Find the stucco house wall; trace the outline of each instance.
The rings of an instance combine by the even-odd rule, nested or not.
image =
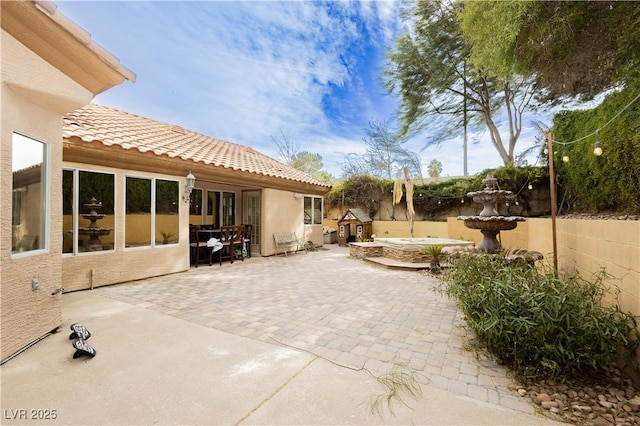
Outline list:
[[[94,96],[126,80],[135,81],[135,75],[120,64],[117,58],[91,40],[91,35],[57,12],[54,2],[26,1],[2,2],[2,94],[1,98],[2,126],[0,151],[2,204],[0,209],[1,241],[1,358],[5,359],[61,324],[60,298],[62,286],[65,292],[181,271],[189,267],[189,219],[188,202],[179,205],[179,225],[175,223],[173,211],[165,215],[180,232],[178,243],[152,247],[124,248],[125,176],[134,173],[144,178],[170,178],[184,188],[186,175],[192,171],[201,181],[219,187],[234,186],[237,196],[235,221],[242,222],[241,204],[244,191],[262,194],[260,235],[264,244],[263,253],[272,254],[269,243],[273,230],[293,226],[301,238],[322,244],[322,225],[304,225],[304,199],[293,194],[309,192],[320,198],[331,187],[306,174],[258,153],[251,148],[218,140],[186,130],[177,125],[169,125],[89,103]],[[63,197],[63,167],[73,168],[80,163],[78,168],[114,172],[115,180],[113,225],[115,242],[113,251],[67,254],[71,218],[62,214],[63,206],[69,209]],[[41,213],[46,219],[46,228],[39,237],[46,245],[41,249],[12,254],[12,223],[13,189],[12,158],[13,130],[47,145],[45,164],[46,177],[42,185],[47,191],[47,204]],[[123,130],[128,137],[111,139],[102,132],[106,124],[116,134]],[[110,117],[125,117],[119,128]],[[260,192],[265,188],[275,188],[275,193]],[[40,281],[38,288],[32,288],[33,279]],[[165,145],[155,143],[159,134]],[[20,217],[21,228],[27,222]]]
[[[296,197],[296,192],[267,188],[262,191],[262,202],[264,214],[262,218],[262,237],[261,255],[266,256],[277,254],[274,237],[273,234],[277,232],[295,232],[299,240],[303,243],[310,241],[319,246],[323,245],[322,224],[310,225],[304,225],[304,195]]]
[[[119,60],[92,40],[91,35],[57,12],[55,2],[26,0],[0,2],[1,23],[0,166],[0,188],[2,199],[0,206],[0,320],[1,326],[0,359],[6,360],[61,324],[62,252],[62,192],[58,190],[62,185],[62,116],[90,102],[95,95],[127,80],[135,81],[135,74],[119,64]],[[22,162],[13,163],[13,147],[21,147],[19,155],[32,156],[32,144],[43,144],[42,165],[36,152],[31,166],[21,167]],[[26,235],[38,243],[15,246],[16,241]],[[12,215],[14,208],[14,182],[20,208],[15,204],[17,219],[15,229]],[[45,197],[35,199],[38,191]]]
[[[209,216],[207,191],[235,194],[234,224],[250,223],[261,238],[252,238],[252,254],[269,255],[275,254],[274,232],[294,231],[303,242],[311,241],[319,245],[323,244],[322,224],[305,224],[305,198],[312,197],[316,202],[330,189],[329,185],[245,146],[221,140],[183,128],[179,125],[164,123],[113,108],[91,104],[67,114],[64,120],[63,138],[63,157],[66,168],[93,171],[116,172],[119,176],[115,188],[119,214],[123,214],[125,183],[123,175],[128,174],[181,180],[181,192],[187,173],[195,176],[195,199],[199,201],[192,205],[193,210],[188,212],[186,203],[180,206],[180,244],[178,248],[183,259],[174,265],[147,271],[148,277],[188,269],[189,254],[188,239],[189,225],[208,224],[222,219]],[[83,253],[64,263],[64,277],[75,277],[72,289],[89,288],[87,276],[92,277],[93,287],[141,278],[131,276],[132,272],[120,273],[118,281],[114,278],[117,273],[110,265],[100,264],[91,268],[91,257]],[[117,249],[113,261],[120,262],[120,269],[135,269],[136,258],[127,256],[120,258]],[[123,217],[116,217],[114,227],[117,247],[124,236],[117,237]],[[260,197],[259,214],[255,210],[255,197]],[[314,209],[312,215],[321,215],[320,209]],[[163,246],[150,250],[165,249],[172,251]],[[146,254],[140,256],[144,263]],[[110,128],[105,135],[103,128]],[[126,253],[134,253],[125,248]]]
[[[178,244],[157,245],[152,247],[124,248],[125,236],[125,208],[125,180],[127,175],[133,174],[150,178],[166,178],[175,179],[177,177],[125,169],[119,169],[69,162],[64,162],[64,168],[79,168],[96,172],[113,173],[115,177],[115,187],[120,189],[115,191],[115,218],[113,228],[114,250],[73,254],[63,254],[62,259],[62,276],[65,292],[91,288],[183,271],[189,269],[189,239],[188,232],[182,230],[188,229],[188,204],[181,202],[179,206],[179,215],[180,231]],[[180,182],[179,187],[183,188],[185,184],[184,177]]]
[[[3,30],[2,34],[1,159],[2,200],[12,200],[12,135],[14,131],[45,143],[48,150],[47,188],[59,188],[61,184],[62,151],[61,116],[67,111],[88,103],[93,95],[59,70],[53,67]],[[60,293],[52,295],[54,291],[62,286],[61,229],[61,191],[49,191],[49,210],[53,213],[48,219],[45,249],[11,255],[11,232],[4,232],[12,229],[12,203],[3,201],[0,208],[1,235],[0,254],[2,267],[1,276],[1,299],[2,322],[1,355],[2,359],[26,345],[36,337],[45,334],[61,323]],[[39,282],[39,288],[32,291],[32,281],[35,277]]]

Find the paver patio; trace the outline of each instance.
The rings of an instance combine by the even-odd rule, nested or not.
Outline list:
[[[415,371],[423,373],[430,385],[478,400],[532,413],[532,407],[513,393],[505,369],[486,359],[480,360],[464,348],[464,334],[463,323],[453,301],[434,291],[438,283],[436,279],[413,272],[390,270],[350,258],[347,248],[329,244],[321,251],[284,257],[254,257],[244,261],[193,269],[187,273],[166,276],[97,289],[102,295],[132,304],[143,304],[146,308],[202,325],[263,342],[285,345],[311,352],[336,363],[356,369],[364,367],[376,375],[387,373],[394,363],[403,363]]]
[[[56,413],[47,424],[418,424],[549,425],[558,424],[536,414],[529,403],[513,394],[505,370],[464,350],[462,322],[452,301],[433,291],[438,281],[414,272],[390,270],[348,257],[348,249],[332,245],[320,251],[281,257],[255,257],[230,264],[204,266],[182,273],[63,295],[63,325],[59,333],[53,334],[2,366],[2,424],[33,424],[32,413]],[[393,399],[394,413],[383,403],[380,415],[370,413],[372,398],[385,393],[374,377],[389,372],[394,363],[405,363],[421,376],[422,396],[416,400],[403,395],[406,406]],[[67,328],[74,322],[83,322],[92,332],[90,343],[97,349],[97,357],[74,359]]]

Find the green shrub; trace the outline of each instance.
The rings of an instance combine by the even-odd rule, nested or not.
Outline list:
[[[468,325],[476,333],[476,343],[494,355],[503,363],[524,375],[576,377],[587,370],[613,366],[619,360],[632,361],[640,334],[637,330],[636,318],[630,314],[622,312],[618,307],[603,305],[603,299],[607,294],[607,288],[603,285],[604,272],[595,275],[592,281],[584,280],[577,275],[558,278],[551,273],[542,274],[535,268],[511,264],[501,255],[467,255],[459,257],[445,276],[445,294],[457,299],[458,306],[464,314]]]
[[[431,270],[439,269],[440,265],[440,259],[443,250],[445,246],[443,245],[427,245],[417,250],[421,253],[430,255],[430,266]]]
[[[451,178],[445,178],[427,183],[422,183],[417,178],[414,184],[414,191],[413,202],[416,213],[430,220],[434,220],[444,214],[455,215],[461,204],[461,199],[465,199],[468,192],[481,190],[485,186],[482,182],[489,173],[493,174],[498,180],[501,189],[512,191],[523,206],[529,206],[529,191],[522,191],[530,184],[534,187],[548,188],[548,167],[519,166],[506,166],[495,169],[486,169],[474,176]],[[380,178],[368,175],[353,175],[343,180],[334,183],[331,190],[326,194],[324,199],[326,208],[361,207],[373,218],[379,210],[383,201],[391,202],[394,180]],[[529,211],[526,207],[519,215],[529,215]]]
[[[640,214],[640,170],[638,166],[640,159],[640,102],[636,101],[626,108],[638,93],[640,86],[640,80],[632,82],[625,90],[611,92],[606,96],[603,102],[593,109],[585,110],[562,111],[554,116],[553,125],[553,137],[555,141],[569,142],[577,139],[577,142],[557,147],[555,161],[557,171],[561,178],[559,190],[571,210],[578,212],[615,211],[621,213]],[[592,154],[596,140],[600,140],[604,153],[598,157]],[[559,160],[565,151],[571,159],[567,164]],[[598,129],[602,129],[599,134],[595,134]]]

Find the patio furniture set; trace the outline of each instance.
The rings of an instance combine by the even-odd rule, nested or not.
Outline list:
[[[252,225],[248,224],[238,225],[223,226],[216,228],[212,225],[190,225],[190,263],[196,267],[204,261],[208,261],[210,267],[216,257],[221,266],[223,258],[229,259],[231,264],[238,259],[244,261],[244,257],[251,257],[251,233]]]

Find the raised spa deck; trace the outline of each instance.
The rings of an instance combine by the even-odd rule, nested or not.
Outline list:
[[[375,238],[374,242],[357,242],[349,243],[350,256],[356,258],[362,259],[383,265],[390,268],[403,269],[424,269],[429,268],[431,257],[428,253],[422,253],[418,250],[430,245],[453,246],[473,246],[473,242],[467,241],[442,238]]]

